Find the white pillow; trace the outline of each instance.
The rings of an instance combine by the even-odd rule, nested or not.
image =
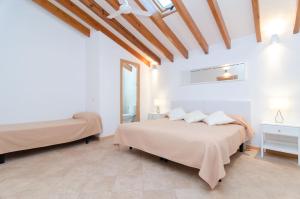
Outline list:
[[[168,115],[169,119],[172,120],[180,120],[184,119],[185,114],[186,115],[185,111],[181,108],[176,108],[172,110],[171,110]]]
[[[208,116],[204,114],[200,111],[192,111],[194,112],[187,113],[184,118],[185,121],[189,123],[198,122],[200,122],[201,121],[207,117]]]
[[[235,121],[235,120],[226,115],[225,113],[221,111],[216,111],[218,112],[215,112],[211,114],[204,119],[204,122],[208,124],[209,125],[218,125],[231,123]]]

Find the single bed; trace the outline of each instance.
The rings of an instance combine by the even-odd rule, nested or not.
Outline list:
[[[5,163],[5,154],[12,152],[42,147],[59,144],[65,143],[89,137],[100,133],[102,129],[101,119],[98,114],[94,113],[83,112],[73,115],[73,117],[69,119],[42,122],[38,122],[18,124],[0,125],[0,163]]]
[[[120,125],[116,132],[115,136],[114,143],[117,144],[133,147],[146,152],[192,167],[200,169],[199,176],[208,183],[212,190],[218,184],[219,180],[225,177],[225,172],[224,165],[230,163],[230,156],[237,152],[240,146],[253,136],[253,132],[251,128],[238,112],[245,111],[237,105],[232,109],[237,111],[228,112],[235,115],[236,122],[232,124],[214,126],[210,126],[202,122],[189,124],[182,120],[176,121],[171,121],[167,118]],[[198,103],[186,102],[190,106],[194,104],[192,110],[201,109]],[[213,103],[208,103],[212,105],[207,104],[205,112],[214,112],[212,111],[207,111],[210,105],[212,110],[217,109],[218,106],[214,106]],[[184,102],[179,104],[189,111],[189,108],[184,107]]]

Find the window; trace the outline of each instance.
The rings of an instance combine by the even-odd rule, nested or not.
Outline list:
[[[158,7],[162,14],[163,13],[167,11],[172,11],[174,7],[174,6],[171,0],[153,0],[154,4]]]

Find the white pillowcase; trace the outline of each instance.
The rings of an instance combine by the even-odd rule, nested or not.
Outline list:
[[[218,111],[216,112],[215,112],[211,114],[204,119],[204,122],[208,124],[209,125],[219,125],[231,123],[235,121],[235,120],[226,115],[223,111]]]
[[[200,111],[192,111],[194,112],[187,113],[184,118],[185,121],[189,123],[198,122],[202,121],[203,120],[208,116],[204,114]]]
[[[184,119],[185,115],[186,115],[185,111],[181,108],[176,108],[172,110],[171,110],[168,115],[169,119],[172,120],[180,120]]]

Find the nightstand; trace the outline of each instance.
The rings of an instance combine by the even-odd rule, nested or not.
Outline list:
[[[300,165],[300,125],[291,124],[279,123],[265,122],[261,124],[262,131],[261,136],[261,157],[263,158],[264,154],[264,150],[267,149],[277,151],[294,154],[298,155],[298,165]],[[287,143],[276,141],[271,141],[267,140],[265,136],[266,134],[270,134],[277,135],[293,137],[297,138],[298,142],[298,144]]]
[[[167,117],[167,114],[163,113],[149,113],[148,116],[148,120],[154,120],[163,118]]]

